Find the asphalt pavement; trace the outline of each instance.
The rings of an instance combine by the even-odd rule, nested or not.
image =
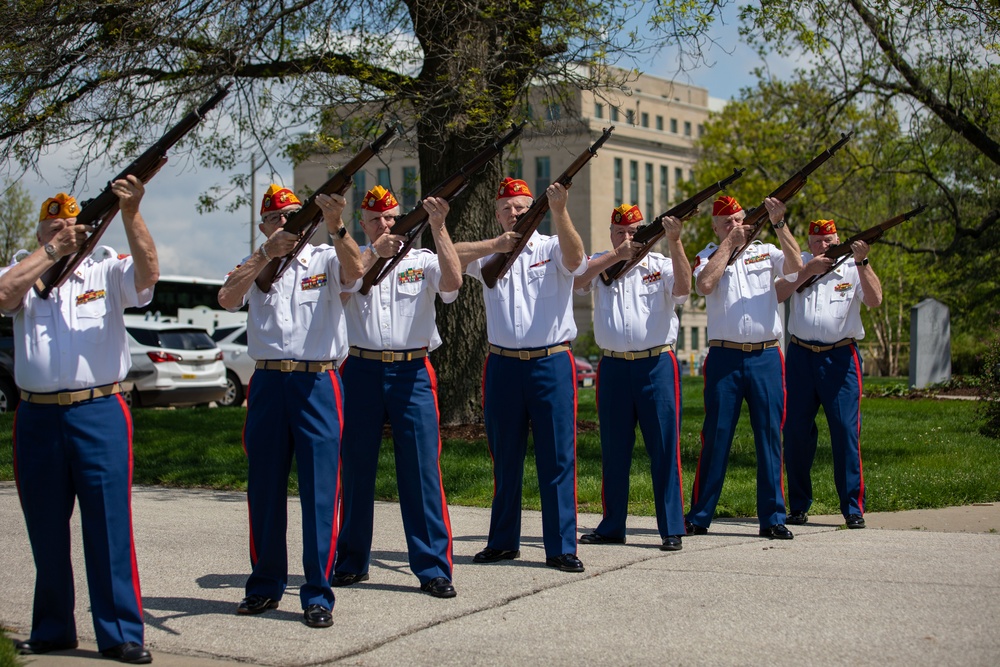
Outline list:
[[[442,600],[423,594],[409,570],[398,505],[378,502],[370,581],[337,590],[333,628],[313,629],[302,624],[297,587],[302,581],[299,499],[289,498],[290,586],[279,609],[249,618],[235,615],[249,569],[246,497],[239,493],[142,487],[133,493],[134,525],[146,623],[146,644],[160,666],[259,665],[627,665],[650,664],[709,665],[998,665],[1000,657],[1000,504],[913,513],[867,515],[869,529],[845,530],[839,517],[811,517],[807,526],[793,527],[794,541],[759,539],[755,520],[716,520],[708,535],[685,537],[682,552],[662,552],[653,517],[631,517],[627,545],[579,545],[585,573],[571,575],[544,566],[539,512],[523,512],[521,559],[488,565],[473,564],[471,557],[485,545],[490,510],[451,506],[457,598]],[[14,638],[24,638],[30,629],[34,569],[14,483],[0,483],[0,622]],[[113,664],[97,655],[90,616],[78,518],[73,521],[79,650],[26,659],[30,666]],[[600,516],[580,514],[580,533],[596,528]]]

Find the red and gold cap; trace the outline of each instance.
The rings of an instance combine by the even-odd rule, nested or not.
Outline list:
[[[718,198],[713,204],[713,217],[718,216],[723,217],[735,214],[743,210],[735,198],[725,195]]]
[[[292,205],[301,205],[300,201],[294,193],[289,189],[272,183],[266,192],[263,198],[260,213],[263,214],[270,212],[278,211]]]
[[[65,193],[59,193],[44,202],[41,208],[39,219],[41,221],[48,219],[66,219],[76,217],[81,211],[76,199],[72,196]]]
[[[501,182],[496,199],[498,199],[520,196],[532,197],[533,196],[527,184],[524,180],[507,177]]]
[[[809,235],[832,235],[838,233],[834,222],[831,218],[831,220],[817,220],[809,223],[808,232]]]
[[[642,221],[643,217],[641,211],[638,206],[627,204],[623,204],[615,209],[612,214],[611,219],[612,224],[627,226]]]
[[[380,185],[377,185],[367,192],[361,204],[362,209],[378,212],[382,212],[397,207],[399,204],[391,192]]]

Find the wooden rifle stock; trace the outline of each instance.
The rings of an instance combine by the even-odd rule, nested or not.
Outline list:
[[[119,199],[112,190],[112,183],[133,174],[143,183],[147,183],[167,161],[166,152],[198,124],[210,110],[219,104],[228,94],[231,83],[218,88],[215,94],[196,109],[190,112],[120,173],[112,179],[100,194],[84,203],[76,220],[77,225],[94,225],[94,230],[76,253],[61,257],[34,285],[42,299],[47,299],[53,290],[61,286],[65,281],[94,250],[98,242],[119,210]]]
[[[275,281],[279,279],[301,252],[312,236],[322,218],[323,213],[316,200],[319,194],[344,194],[353,182],[353,177],[369,161],[394,141],[399,133],[399,123],[393,123],[375,141],[368,143],[343,167],[322,185],[305,201],[300,209],[287,218],[282,230],[299,235],[299,239],[290,253],[282,257],[272,259],[261,271],[255,280],[258,287],[262,292],[268,292]]]
[[[824,163],[853,136],[853,131],[846,134],[841,133],[841,139],[835,144],[822,152],[809,163],[770,194],[767,198],[776,198],[785,203],[802,189],[811,174]],[[742,224],[753,228],[741,247],[733,251],[726,265],[732,265],[736,260],[759,235],[769,217],[766,207],[763,203],[761,205],[749,211]]]
[[[496,253],[483,264],[481,274],[487,287],[492,288],[508,271],[527,244],[531,236],[541,222],[549,208],[547,193],[543,192],[517,220],[511,230],[521,234],[512,250],[504,253]],[[602,136],[576,158],[573,163],[554,181],[567,187],[571,185],[572,179],[589,160],[597,155],[597,151],[610,137],[616,126],[611,126],[604,130]]]
[[[429,213],[423,208],[423,198],[414,208],[396,221],[391,230],[392,234],[405,236],[406,238],[401,249],[391,258],[377,258],[375,264],[366,272],[359,292],[366,296],[374,285],[378,285],[406,255],[422,234],[429,221]],[[510,132],[477,155],[428,193],[425,197],[437,197],[450,201],[464,190],[470,177],[483,168],[500,153],[503,147],[518,137],[527,121],[523,121],[519,124],[512,124]]]
[[[829,248],[822,255],[831,259],[838,259],[838,261],[823,273],[812,276],[795,290],[800,293],[836,269],[852,255],[851,245],[857,241],[863,241],[869,245],[879,240],[887,230],[915,216],[925,210],[926,205],[919,205],[917,208],[903,214],[896,216],[854,235],[845,241]]]
[[[698,212],[700,205],[728,187],[733,182],[743,175],[746,169],[735,169],[732,175],[704,189],[688,199],[658,216],[648,224],[639,228],[632,239],[633,243],[639,243],[643,245],[631,259],[618,262],[601,274],[601,278],[605,285],[609,285],[617,279],[626,274],[639,263],[651,250],[656,243],[666,234],[661,221],[667,217],[676,217],[682,220],[687,220]]]

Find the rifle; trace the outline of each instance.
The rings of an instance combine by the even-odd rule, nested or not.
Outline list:
[[[343,167],[322,185],[303,203],[302,207],[287,218],[282,230],[299,235],[299,239],[291,252],[286,256],[272,259],[258,275],[255,281],[261,292],[268,292],[275,281],[281,277],[309,241],[322,219],[322,210],[316,202],[317,195],[334,193],[343,195],[353,182],[353,177],[371,159],[394,141],[399,131],[399,123],[393,123],[374,141],[367,144]]]
[[[496,253],[483,264],[481,274],[487,287],[492,288],[507,272],[528,243],[532,234],[538,227],[549,208],[547,192],[543,192],[515,222],[512,231],[521,234],[512,250],[504,253]],[[572,179],[587,162],[597,154],[597,151],[610,137],[616,126],[611,126],[586,150],[577,157],[573,162],[555,181],[567,187],[571,185]]]
[[[65,281],[93,251],[119,209],[119,198],[112,192],[111,183],[133,174],[143,183],[147,183],[167,161],[166,152],[195,127],[210,110],[220,103],[228,94],[231,83],[224,87],[219,85],[215,94],[196,109],[190,112],[111,181],[98,196],[85,202],[77,217],[77,225],[94,225],[94,230],[76,253],[64,256],[42,275],[35,286],[41,298],[47,299],[53,290],[61,286]]]
[[[630,260],[623,260],[619,262],[602,272],[601,277],[605,285],[609,285],[615,280],[629,272],[633,268],[650,252],[653,247],[665,234],[665,230],[662,225],[662,220],[667,217],[676,217],[682,220],[687,220],[698,212],[700,205],[714,196],[743,175],[745,169],[735,169],[732,175],[704,189],[688,199],[658,216],[648,224],[638,228],[631,242],[643,245]]]
[[[824,163],[852,137],[853,131],[846,134],[841,133],[841,139],[831,147],[822,152],[803,168],[775,190],[768,196],[786,202],[801,190],[811,173]],[[755,240],[762,230],[765,223],[768,219],[768,213],[766,208],[763,204],[749,211],[742,224],[754,226],[750,234],[741,247],[733,252],[726,265],[732,265],[743,251]]]
[[[391,258],[377,258],[375,263],[364,276],[360,293],[364,295],[368,294],[372,286],[378,285],[406,255],[421,235],[429,222],[429,214],[423,207],[423,198],[413,209],[396,221],[391,230],[391,234],[398,234],[406,237],[401,249]],[[501,151],[503,147],[515,139],[521,132],[527,121],[523,121],[518,125],[512,123],[510,132],[477,155],[428,193],[426,197],[438,197],[450,201],[464,190],[470,177],[481,169]]]
[[[823,273],[812,276],[804,283],[795,290],[800,293],[836,269],[852,255],[851,245],[856,241],[863,241],[869,245],[879,240],[887,230],[915,216],[925,210],[926,205],[921,204],[915,209],[884,221],[851,237],[845,241],[837,245],[829,247],[822,256],[832,259],[838,259],[838,261]]]

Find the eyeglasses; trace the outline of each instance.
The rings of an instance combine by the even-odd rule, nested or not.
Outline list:
[[[295,208],[291,210],[285,209],[275,212],[270,212],[261,216],[261,219],[264,224],[279,224],[283,218],[287,219],[300,209]]]

